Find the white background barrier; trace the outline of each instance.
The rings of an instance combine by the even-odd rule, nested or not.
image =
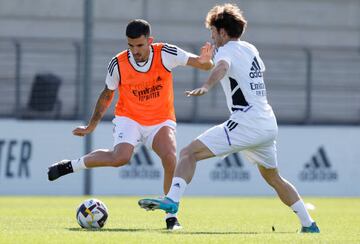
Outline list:
[[[44,194],[51,195],[78,195],[83,193],[83,173],[75,175],[56,181],[50,183],[47,178],[47,167],[55,161],[63,159],[64,156],[71,158],[79,156],[83,151],[83,140],[72,136],[73,122],[62,122],[58,123],[52,122],[39,122],[8,120],[0,120],[0,194],[17,195],[17,194],[32,195]]]
[[[360,196],[360,127],[320,126],[307,127],[299,126],[280,126],[277,143],[279,167],[281,174],[295,185],[301,194],[306,195],[333,196]],[[39,122],[8,120],[0,120],[0,194],[26,194],[75,195],[83,193],[83,173],[72,174],[53,182],[48,182],[46,173],[48,165],[55,161],[65,158],[75,158],[83,155],[83,138],[72,136],[71,131],[80,122],[51,122],[47,121]],[[257,167],[251,164],[240,154],[233,154],[225,158],[213,158],[198,163],[196,174],[185,194],[190,195],[274,195],[273,191],[263,180],[258,172]],[[120,168],[99,168],[92,171],[92,193],[102,195],[113,194],[136,195],[161,195],[163,171],[159,158],[150,150],[140,146],[129,164]],[[212,125],[179,124],[177,130],[178,151],[195,137]],[[99,125],[94,134],[93,148],[111,148],[113,143],[111,123],[105,122]]]

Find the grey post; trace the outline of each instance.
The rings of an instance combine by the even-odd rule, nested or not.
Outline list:
[[[91,115],[90,101],[91,95],[91,82],[92,72],[91,68],[92,60],[92,43],[93,35],[92,37],[93,25],[93,0],[84,0],[84,28],[83,45],[84,49],[83,56],[83,89],[83,117],[84,123],[87,123],[89,118]],[[86,169],[84,177],[84,195],[91,195],[91,171]],[[92,148],[92,137],[90,133],[89,135],[85,136],[85,153],[89,153]]]

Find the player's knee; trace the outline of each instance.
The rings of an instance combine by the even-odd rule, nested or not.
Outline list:
[[[163,165],[165,169],[165,170],[174,171],[174,170],[176,166],[176,153],[174,152],[170,152],[168,153],[167,153],[161,157],[162,161],[163,161]]]
[[[284,183],[281,177],[277,174],[273,175],[269,175],[268,177],[264,177],[268,184],[274,188],[276,188],[280,186]]]
[[[195,156],[194,152],[192,151],[191,147],[187,146],[188,147],[183,148],[180,153],[180,158],[183,159],[194,158]]]
[[[180,158],[183,158],[188,156],[189,155],[189,151],[187,147],[186,147],[182,149],[181,148],[180,154]]]
[[[118,167],[122,166],[126,164],[130,161],[131,157],[131,155],[118,155],[114,154],[113,156],[112,165],[114,167]]]

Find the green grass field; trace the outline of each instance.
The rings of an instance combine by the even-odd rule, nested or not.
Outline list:
[[[360,198],[305,198],[305,202],[309,202],[315,205],[316,209],[310,213],[316,220],[321,230],[321,234],[302,234],[296,233],[300,226],[296,216],[276,198],[184,198],[181,204],[179,219],[184,228],[180,231],[170,232],[165,230],[164,215],[161,211],[147,212],[137,206],[137,200],[141,197],[112,197],[96,196],[106,204],[109,210],[109,217],[104,229],[97,231],[92,231],[81,229],[76,222],[75,213],[77,206],[87,197],[0,197],[0,243],[360,243]],[[273,225],[276,231],[271,231]]]

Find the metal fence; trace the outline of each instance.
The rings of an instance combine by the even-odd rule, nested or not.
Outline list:
[[[273,107],[280,124],[358,124],[360,120],[360,53],[358,49],[316,49],[257,45],[267,69],[265,73],[265,82],[267,86],[269,102]],[[0,117],[7,118],[32,119],[82,119],[81,108],[81,83],[82,49],[80,40],[60,39],[0,39]],[[186,67],[179,67],[173,70],[174,78],[175,104],[178,122],[205,122],[218,123],[228,117],[228,112],[220,86],[215,87],[207,96],[196,98],[188,98],[183,95],[184,90],[196,87],[206,79],[209,73]],[[126,43],[123,39],[118,41],[95,41],[93,46],[92,87],[91,102],[94,106],[100,92],[104,86],[107,64],[116,53],[126,48]],[[39,103],[51,102],[55,106],[46,106],[41,109],[34,105],[34,96],[36,79],[40,74],[51,74],[62,82],[57,88],[52,86],[48,89],[56,89],[57,100],[49,98],[51,91],[38,91],[37,95],[46,97],[35,101]],[[173,43],[190,52],[198,53],[201,43],[175,43]],[[104,119],[112,119],[114,102],[112,108],[108,110]]]

